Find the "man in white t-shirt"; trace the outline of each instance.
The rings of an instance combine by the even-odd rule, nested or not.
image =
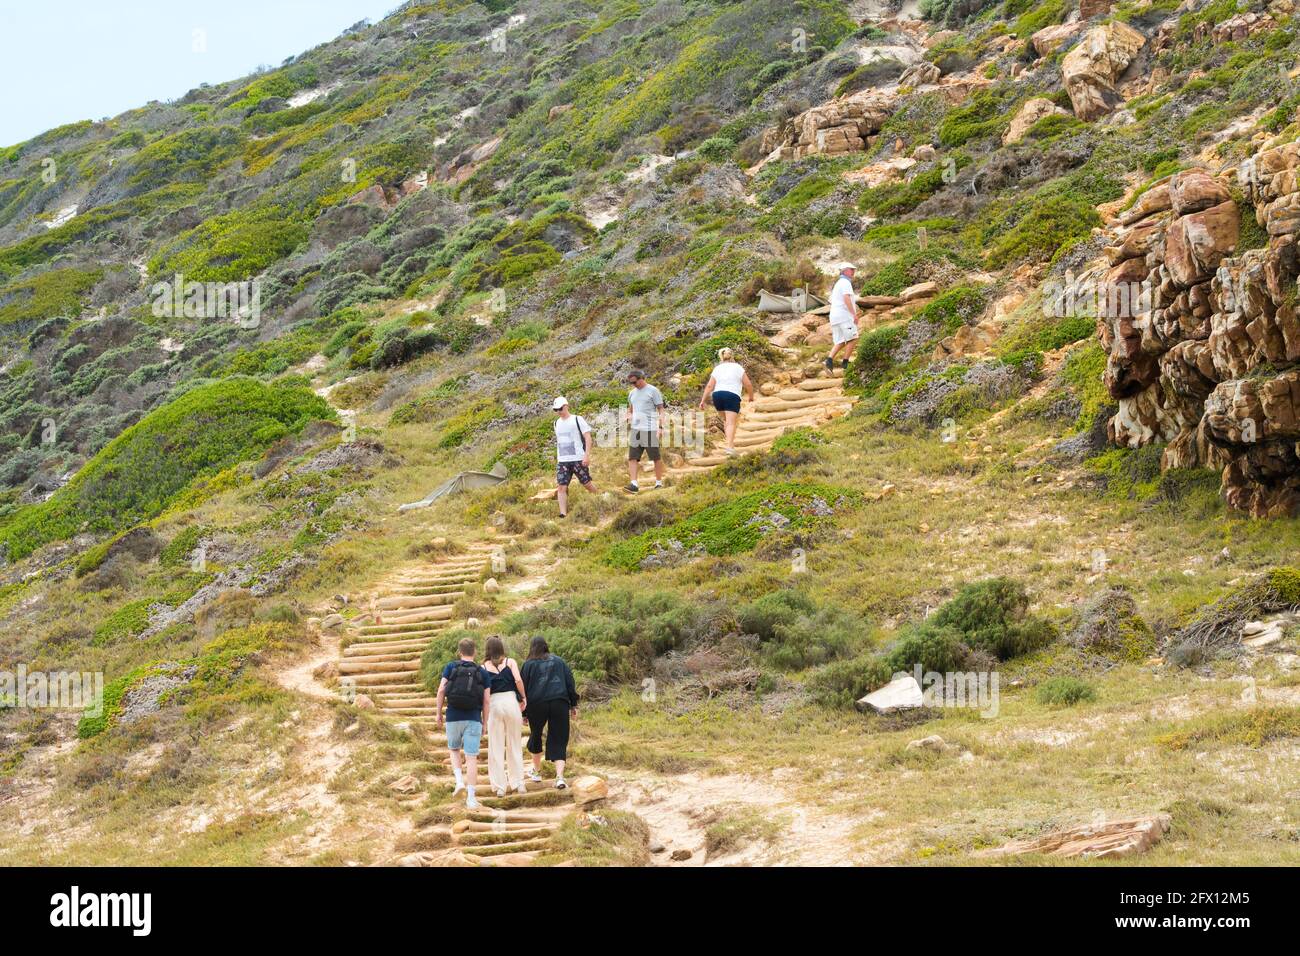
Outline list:
[[[590,425],[580,416],[571,414],[566,397],[560,396],[553,401],[553,409],[557,414],[554,427],[557,445],[557,467],[556,471],[557,495],[560,517],[567,517],[568,505],[568,487],[573,477],[577,477],[581,485],[594,494],[597,490],[591,478],[589,470],[592,439]]]
[[[824,363],[828,371],[834,371],[834,359],[842,352],[842,367],[846,370],[854,352],[859,335],[858,312],[852,281],[856,267],[850,262],[840,264],[838,277],[831,291],[829,318],[832,336],[832,348]]]

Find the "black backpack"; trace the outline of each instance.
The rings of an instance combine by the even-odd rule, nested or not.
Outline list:
[[[475,662],[461,660],[456,662],[456,666],[449,677],[446,697],[450,706],[462,710],[481,710],[483,694],[486,686],[480,666]]]

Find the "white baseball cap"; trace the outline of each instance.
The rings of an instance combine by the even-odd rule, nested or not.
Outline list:
[[[563,396],[559,396],[554,399],[552,406],[553,410],[558,411],[568,404],[568,400]]]
[[[838,272],[851,271],[856,271],[856,268],[854,264],[850,262],[841,262],[838,267]]]

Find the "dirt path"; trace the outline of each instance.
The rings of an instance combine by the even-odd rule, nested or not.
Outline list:
[[[596,771],[610,780],[614,808],[636,813],[650,827],[652,848],[663,847],[652,855],[651,864],[659,866],[791,865],[850,866],[884,862],[892,852],[891,846],[868,852],[855,845],[854,830],[874,814],[850,817],[807,808],[789,793],[769,781],[740,775],[705,776],[693,773],[673,776],[600,769]],[[707,828],[738,813],[769,821],[771,836],[759,836],[709,856],[706,851]],[[680,856],[686,850],[690,855],[685,859],[673,859],[674,851]]]

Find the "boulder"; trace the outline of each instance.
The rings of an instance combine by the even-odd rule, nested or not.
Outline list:
[[[358,710],[372,711],[376,709],[375,703],[368,695],[362,694],[357,694],[353,701],[353,706]]]
[[[938,284],[934,281],[925,281],[901,290],[900,297],[904,303],[908,303],[920,299],[931,297],[938,292]]]
[[[483,582],[483,591],[487,594],[494,594],[500,591],[500,585],[495,577],[491,577]]]
[[[604,800],[608,795],[608,785],[606,780],[598,776],[592,775],[586,775],[573,780],[570,784],[575,803],[580,806],[586,806]]]
[[[1081,20],[1070,23],[1058,24],[1042,28],[1031,35],[1030,42],[1036,54],[1040,57],[1047,57],[1058,51],[1061,47],[1084,29],[1085,24]]]
[[[1025,102],[1013,118],[1003,136],[1003,145],[1019,142],[1037,121],[1047,116],[1056,115],[1070,115],[1067,111],[1057,106],[1045,97],[1035,97]]]
[[[1228,187],[1201,169],[1191,169],[1174,174],[1169,181],[1169,190],[1170,202],[1175,215],[1180,216],[1201,211],[1228,201],[1231,197]]]
[[[917,681],[910,675],[899,675],[883,687],[866,695],[857,701],[855,706],[860,710],[867,710],[880,714],[889,714],[901,710],[918,708],[923,705],[923,693]]]
[[[1179,287],[1186,288],[1210,278],[1223,260],[1235,248],[1240,227],[1240,215],[1236,203],[1229,199],[1207,209],[1177,218],[1168,228],[1165,238],[1165,265],[1173,282]]]
[[[1076,46],[1067,53],[1062,63],[1062,78],[1076,115],[1082,120],[1091,121],[1106,115],[1122,104],[1122,98],[1116,90],[1115,83],[1145,43],[1145,38],[1141,33],[1125,24],[1115,21],[1094,28],[1086,33]]]

